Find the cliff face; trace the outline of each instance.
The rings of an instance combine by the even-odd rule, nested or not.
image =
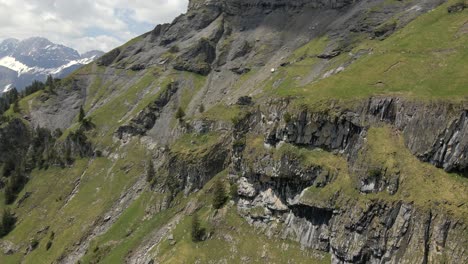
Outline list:
[[[373,98],[351,111],[335,112],[332,116],[328,113],[312,113],[305,111],[285,122],[284,116],[288,108],[285,103],[274,103],[263,112],[255,114],[247,121],[250,133],[265,135],[263,141],[271,150],[265,152],[250,148],[252,141],[247,141],[245,149],[234,149],[234,175],[241,175],[238,179],[240,199],[238,203],[239,212],[253,225],[269,234],[296,240],[306,247],[332,253],[332,263],[437,263],[443,261],[450,263],[465,262],[467,257],[461,245],[466,244],[466,224],[461,222],[439,207],[420,207],[400,194],[409,191],[404,175],[406,170],[402,164],[379,167],[373,167],[374,158],[363,154],[373,142],[369,138],[369,128],[389,124],[400,132],[405,145],[420,159],[445,169],[463,173],[464,162],[463,155],[457,155],[457,160],[450,161],[451,153],[465,148],[463,141],[456,136],[464,133],[464,127],[457,125],[464,122],[465,111],[449,105],[426,105],[393,98]],[[319,148],[341,153],[348,163],[343,167],[320,162],[304,163],[303,149]],[[363,205],[349,195],[340,181],[345,181],[343,173],[356,176],[352,183],[361,195],[383,192],[395,197],[392,202],[373,197]],[[435,162],[432,153],[440,153],[441,148],[447,149],[442,162]],[[429,134],[420,129],[421,122],[434,127]],[[284,151],[285,145],[298,146],[289,151]],[[386,139],[378,138],[384,148]],[[310,151],[308,156],[317,155]],[[393,158],[385,157],[390,163]],[[246,135],[234,135],[241,138]],[[465,207],[463,203],[457,206]]]
[[[0,147],[11,149],[12,130],[26,131],[33,126],[64,130],[42,153],[67,153],[77,160],[67,161],[62,167],[32,170],[30,180],[16,202],[17,227],[0,247],[10,255],[1,256],[0,260],[18,258],[27,263],[39,258],[57,263],[95,263],[99,262],[156,263],[192,262],[211,263],[314,263],[320,261],[336,263],[467,263],[467,218],[468,119],[466,99],[466,11],[447,12],[454,3],[435,0],[394,1],[328,1],[236,0],[214,1],[191,0],[187,13],[110,52],[60,83],[54,93],[41,93],[21,100],[20,114],[10,113],[19,120],[0,126]],[[211,202],[217,179],[230,190],[228,200],[223,208],[215,210]],[[202,242],[195,244],[189,235],[191,217],[196,211],[206,232]],[[54,243],[50,249],[32,249],[26,242],[32,239]],[[80,105],[85,109],[85,119],[77,122]],[[45,180],[61,188],[45,188]],[[41,221],[39,227],[30,221]]]
[[[189,3],[189,10],[197,10],[209,6],[218,8],[229,15],[249,15],[262,13],[266,14],[276,9],[294,10],[300,12],[307,8],[338,9],[354,3],[354,1],[342,0],[334,1],[336,0],[318,0],[320,1],[312,0],[289,1],[279,0],[256,0],[252,1],[248,0],[237,0],[215,1],[207,0],[209,1],[195,0],[191,0]]]

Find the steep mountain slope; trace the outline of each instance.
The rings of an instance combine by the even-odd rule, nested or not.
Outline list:
[[[44,38],[35,37],[21,41],[14,39],[7,39],[0,43],[0,87],[4,87],[2,91],[6,90],[10,87],[15,87],[20,90],[32,83],[33,80],[45,81],[46,76],[50,74],[58,78],[63,78],[80,67],[93,61],[101,56],[104,53],[100,51],[92,51],[81,55],[75,50],[62,45],[55,44]],[[9,74],[13,71],[15,75]]]
[[[2,263],[264,263],[466,263],[468,241],[467,118],[468,17],[465,2],[424,0],[402,1],[224,0],[220,1],[191,0],[188,13],[112,51],[58,83],[54,91],[44,90],[24,98],[3,117],[0,129],[0,161],[5,169],[10,155],[15,155],[27,165],[22,174],[29,180],[10,206],[14,213],[17,225],[0,242]],[[219,180],[230,192],[228,202],[219,210],[212,201]],[[191,221],[196,213],[205,229],[204,241],[192,242]],[[2,178],[8,188],[12,175]],[[87,115],[80,118],[80,105]]]

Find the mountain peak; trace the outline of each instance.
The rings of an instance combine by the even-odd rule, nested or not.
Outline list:
[[[60,78],[65,76],[82,65],[86,64],[103,55],[103,52],[94,50],[85,53],[81,55],[75,49],[59,44],[54,43],[43,37],[32,37],[20,41],[14,38],[4,39],[0,45],[0,85],[13,84],[16,88],[21,89],[35,80],[43,81],[46,75],[51,74]]]

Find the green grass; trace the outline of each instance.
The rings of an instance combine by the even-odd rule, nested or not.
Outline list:
[[[204,134],[185,134],[174,143],[170,147],[171,152],[181,155],[193,158],[199,157],[203,156],[209,151],[216,145],[220,143],[223,139],[223,134],[215,132]]]
[[[298,49],[294,51],[292,56],[290,58],[291,61],[299,61],[294,64],[305,65],[307,65],[306,60],[311,58],[314,59],[324,51],[327,46],[329,41],[327,37],[320,37],[322,38],[315,39],[312,41],[304,45]]]
[[[389,126],[370,128],[368,135],[368,145],[360,152],[360,158],[364,159],[366,163],[386,168],[390,171],[398,171],[400,175],[400,187],[398,193],[394,196],[390,196],[382,192],[384,198],[394,200],[399,199],[414,203],[422,207],[428,208],[435,207],[434,203],[440,203],[440,207],[452,214],[463,219],[468,220],[468,207],[457,207],[468,199],[468,182],[461,176],[454,174],[449,174],[442,170],[434,167],[433,165],[419,161],[405,146],[402,136],[396,133]]]
[[[5,239],[24,247],[26,242],[34,238],[39,240],[40,244],[36,250],[24,257],[24,262],[39,263],[50,263],[57,259],[65,250],[71,247],[92,227],[95,220],[107,212],[123,191],[129,188],[137,178],[143,175],[144,169],[145,151],[137,142],[125,147],[121,151],[127,155],[125,159],[120,159],[113,161],[106,158],[100,158],[93,160],[78,160],[72,167],[65,169],[52,167],[48,170],[37,170],[32,173],[32,178],[18,197],[22,197],[26,192],[32,192],[31,198],[26,199],[21,207],[13,209],[19,220],[15,229]],[[66,201],[74,187],[76,180],[81,177],[81,181],[78,191],[73,199],[65,206]],[[12,256],[0,255],[0,263],[14,263],[22,251]],[[56,232],[51,249],[46,252],[45,247],[51,231]],[[38,231],[48,226],[50,231],[39,234]]]
[[[292,96],[297,97],[296,104],[306,104],[312,107],[328,106],[323,101],[335,100],[346,101],[360,100],[373,95],[396,95],[419,100],[428,100],[438,98],[455,101],[465,100],[468,92],[468,81],[466,77],[468,54],[468,34],[459,35],[458,31],[466,21],[466,11],[455,14],[447,14],[447,3],[432,11],[425,14],[394,34],[384,41],[365,41],[354,50],[373,48],[372,54],[363,57],[342,72],[331,77],[303,86],[298,85],[294,80],[295,75],[287,68],[298,67],[293,65],[280,70],[274,80],[270,81],[266,87],[267,91],[273,89],[275,94],[282,96]],[[272,88],[272,83],[282,78],[283,82],[278,88]],[[319,46],[316,40],[309,44]]]
[[[181,99],[180,106],[182,109],[186,109],[197,93],[202,88],[206,81],[206,77],[201,75],[186,72],[183,75],[186,79],[191,80],[192,84],[191,86],[185,89],[182,93]]]
[[[183,215],[180,221],[173,227],[172,233],[177,244],[171,245],[167,238],[163,238],[160,244],[156,245],[150,253],[154,258],[162,263],[194,263],[196,259],[208,264],[211,261],[217,261],[227,258],[230,263],[242,263],[241,257],[247,257],[256,262],[264,260],[270,263],[285,263],[289,260],[299,263],[331,263],[329,254],[301,250],[300,245],[294,242],[269,238],[254,229],[246,223],[244,219],[237,215],[235,208],[229,205],[219,211],[215,221],[212,217],[214,213],[209,202],[211,195],[212,186],[215,180],[226,177],[226,170],[218,175],[200,191],[184,198],[181,194],[176,199],[177,206],[149,216],[145,213],[148,208],[161,202],[162,195],[148,191],[143,193],[141,197],[133,203],[107,233],[99,237],[94,241],[81,263],[120,263],[145,240],[149,238],[150,234],[166,224],[186,206],[189,201],[198,205],[200,218],[207,231],[213,234],[211,239],[197,243],[192,242],[190,234],[191,215]],[[234,247],[239,254],[229,254]],[[232,238],[232,241],[226,241],[227,237]]]
[[[214,212],[209,201],[211,201],[211,192],[213,183],[220,178],[224,177],[227,172],[222,172],[209,183],[194,198],[200,206],[198,213],[203,227],[205,228],[207,233],[212,233],[211,237],[205,241],[196,243],[192,242],[190,233],[192,216],[186,216],[177,225],[172,232],[176,245],[171,245],[169,240],[165,239],[152,253],[156,256],[153,258],[161,263],[194,263],[198,261],[202,263],[207,263],[218,262],[224,260],[230,263],[245,263],[247,258],[253,263],[288,263],[288,261],[294,263],[330,263],[330,256],[324,253],[320,253],[310,250],[302,250],[299,244],[291,241],[274,238],[269,238],[260,231],[256,231],[250,226],[237,213],[235,206],[227,205],[218,211],[214,217]]]
[[[318,207],[338,207],[350,199],[359,199],[359,192],[355,189],[356,185],[348,171],[348,166],[346,158],[320,149],[313,149],[301,148],[284,142],[279,148],[272,148],[268,149],[264,147],[263,137],[259,136],[249,135],[246,141],[246,148],[244,152],[243,157],[249,166],[254,166],[254,162],[258,166],[262,163],[266,155],[270,156],[274,161],[279,162],[286,157],[290,160],[299,161],[302,169],[313,168],[322,168],[323,172],[316,181],[325,181],[324,177],[329,176],[332,181],[322,188],[310,187],[302,198],[303,203]],[[330,204],[330,201],[334,200],[339,192],[339,200],[333,201],[337,204]]]
[[[20,252],[10,256],[0,254],[0,263],[52,263],[91,229],[95,220],[104,215],[125,190],[144,174],[147,151],[137,140],[123,146],[113,148],[112,133],[158,97],[168,83],[179,76],[192,81],[193,85],[182,91],[179,104],[186,109],[205,82],[204,77],[188,73],[169,73],[163,76],[157,68],[136,73],[117,69],[116,74],[128,76],[123,83],[115,83],[105,76],[105,69],[89,64],[74,74],[95,74],[88,90],[87,111],[96,103],[107,102],[90,114],[97,128],[88,134],[95,144],[113,150],[117,158],[80,159],[71,168],[53,168],[33,171],[29,182],[19,197],[28,192],[33,193],[20,207],[10,206],[18,218],[17,227],[4,239],[21,246]],[[384,41],[365,40],[352,51],[373,48],[373,53],[360,59],[343,72],[329,78],[302,86],[298,83],[318,61],[316,55],[322,52],[328,43],[326,38],[317,39],[296,51],[290,59],[295,62],[289,66],[280,68],[265,85],[265,96],[294,97],[296,105],[319,106],[329,108],[329,100],[351,102],[375,95],[397,95],[418,100],[439,99],[457,101],[466,99],[467,89],[468,34],[457,34],[466,20],[466,12],[447,15],[446,4],[416,20]],[[209,240],[195,244],[190,239],[190,216],[184,216],[173,232],[177,244],[171,246],[166,239],[152,253],[163,263],[191,263],[197,260],[207,264],[225,259],[230,263],[243,263],[242,255],[254,262],[283,263],[330,263],[328,254],[321,260],[315,258],[312,251],[300,249],[300,245],[287,240],[268,238],[252,228],[229,206],[219,211],[217,218],[209,205],[211,182],[201,191],[188,197],[177,196],[175,208],[157,213],[149,209],[160,203],[165,194],[144,190],[139,198],[128,207],[108,232],[93,241],[82,263],[89,263],[99,259],[102,263],[119,263],[155,230],[164,225],[191,200],[200,204],[200,215],[204,226],[214,234]],[[444,211],[458,219],[468,220],[467,206],[459,206],[468,200],[466,179],[421,162],[405,147],[402,137],[387,127],[377,127],[369,130],[366,144],[358,154],[358,160],[372,166],[400,172],[400,190],[393,196],[385,192],[363,195],[356,190],[359,175],[349,174],[345,158],[325,151],[305,149],[286,144],[276,150],[266,150],[263,145],[263,136],[247,137],[247,158],[254,160],[270,153],[277,160],[286,155],[299,159],[304,166],[321,166],[334,173],[334,180],[323,188],[309,187],[301,202],[316,206],[347,206],[351,203],[361,204],[378,199],[390,202],[401,200],[414,203],[418,207]],[[218,133],[184,135],[169,147],[172,152],[192,158],[201,156],[225,139],[226,135]],[[245,114],[247,108],[218,104],[195,117],[218,121],[230,122]],[[20,100],[21,115],[8,110],[7,115],[20,117],[38,104],[38,98],[44,92],[39,92]],[[40,242],[38,249],[25,256],[22,251],[33,238]],[[65,207],[65,202],[77,179],[82,176],[79,191]],[[337,67],[350,57],[343,54],[330,61],[330,68]],[[52,231],[56,234],[49,252],[44,248]],[[239,78],[242,84],[257,73],[253,71]],[[48,225],[49,231],[37,233]],[[142,39],[138,38],[126,44],[130,45]],[[330,205],[337,193],[341,195]],[[272,87],[278,80],[282,80],[278,86]],[[64,135],[77,127],[72,126]]]
[[[216,120],[225,121],[230,121],[237,117],[241,116],[243,112],[241,108],[237,105],[233,106],[227,106],[224,104],[220,103],[208,109],[208,110],[201,114],[201,117],[210,120],[218,121]]]
[[[427,163],[419,161],[405,145],[403,137],[394,131],[389,126],[371,127],[368,132],[366,143],[361,149],[353,166],[365,168],[375,168],[386,171],[387,176],[392,175],[399,175],[399,190],[394,196],[385,191],[372,194],[361,194],[358,189],[360,179],[372,172],[368,171],[349,172],[347,160],[342,156],[318,149],[311,149],[297,147],[290,144],[284,143],[278,148],[272,148],[268,149],[264,147],[263,137],[251,135],[247,137],[245,150],[243,156],[247,164],[260,166],[267,155],[279,162],[285,157],[291,160],[299,161],[303,168],[314,167],[320,167],[328,172],[332,181],[324,187],[309,187],[302,198],[302,203],[320,207],[348,207],[351,200],[358,204],[363,205],[367,202],[377,199],[392,202],[402,200],[424,209],[430,209],[441,210],[457,218],[468,220],[468,211],[466,207],[461,208],[458,206],[468,199],[468,182],[462,176],[455,174],[450,174]]]
[[[149,191],[143,193],[139,199],[134,202],[131,206],[127,208],[123,214],[115,224],[111,228],[108,232],[93,241],[88,252],[82,260],[82,263],[91,263],[96,260],[100,259],[102,263],[120,263],[132,249],[139,245],[147,235],[165,223],[179,210],[180,206],[175,207],[168,210],[146,218],[146,209],[152,206],[162,202],[162,195]]]
[[[468,217],[468,211],[466,207],[458,207],[468,199],[468,182],[462,176],[447,173],[430,164],[419,161],[405,146],[402,137],[393,131],[390,127],[374,127],[369,130],[366,144],[359,153],[357,160],[372,167],[387,169],[387,173],[399,172],[399,189],[395,195],[391,195],[385,191],[371,194],[360,194],[357,188],[359,179],[369,172],[361,171],[357,173],[349,174],[346,167],[346,161],[344,161],[335,179],[323,188],[309,187],[301,201],[315,206],[326,206],[347,207],[351,204],[350,199],[355,203],[362,205],[373,200],[381,200],[390,202],[401,201],[412,203],[425,210],[429,209],[438,210],[466,221]],[[333,204],[329,203],[331,199],[336,199],[336,193],[341,194]],[[313,159],[312,154],[307,157]]]

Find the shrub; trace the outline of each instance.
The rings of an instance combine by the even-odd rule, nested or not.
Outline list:
[[[48,241],[46,245],[46,251],[47,251],[51,248],[52,244],[52,241]]]
[[[237,200],[238,194],[238,187],[237,183],[232,183],[230,186],[230,195],[231,199],[235,200],[236,198]]]
[[[192,218],[191,227],[191,237],[193,242],[198,242],[203,240],[204,235],[205,231],[204,228],[201,227],[200,221],[198,216],[199,215],[195,213]]]
[[[155,173],[155,171],[153,162],[150,157],[150,159],[148,159],[146,173],[146,178],[147,182],[151,183],[154,179]]]
[[[233,143],[233,148],[236,149],[242,148],[245,147],[246,144],[245,139],[246,138],[242,138],[242,139],[235,140]]]
[[[185,117],[185,113],[183,109],[180,107],[179,107],[176,113],[176,119],[181,120]]]
[[[85,114],[84,110],[82,106],[80,106],[78,118],[78,121],[81,122],[83,121],[86,115]]]
[[[31,250],[35,250],[38,246],[39,245],[39,241],[35,238],[32,240],[31,240],[30,244],[30,248]]]
[[[213,187],[214,188],[213,193],[213,199],[212,203],[214,208],[217,209],[218,209],[222,208],[225,203],[227,199],[227,197],[225,189],[223,184],[221,180],[216,180]]]
[[[233,116],[235,117],[232,117],[231,121],[234,126],[235,126],[239,125],[242,119],[242,118],[238,116]]]
[[[286,112],[283,116],[283,118],[285,122],[286,123],[290,123],[292,120],[292,115],[288,112]]]
[[[16,113],[20,113],[21,109],[20,111],[20,108],[18,100],[16,100],[13,105],[13,111]]]
[[[15,171],[16,165],[13,159],[9,158],[5,163],[3,167],[2,174],[4,177],[8,177],[13,173],[11,172]]]
[[[203,113],[205,110],[205,108],[203,104],[202,103],[199,107],[199,109],[198,109],[200,113]]]
[[[5,209],[3,213],[0,225],[0,237],[3,237],[10,233],[14,228],[16,221],[16,219],[9,209]]]

